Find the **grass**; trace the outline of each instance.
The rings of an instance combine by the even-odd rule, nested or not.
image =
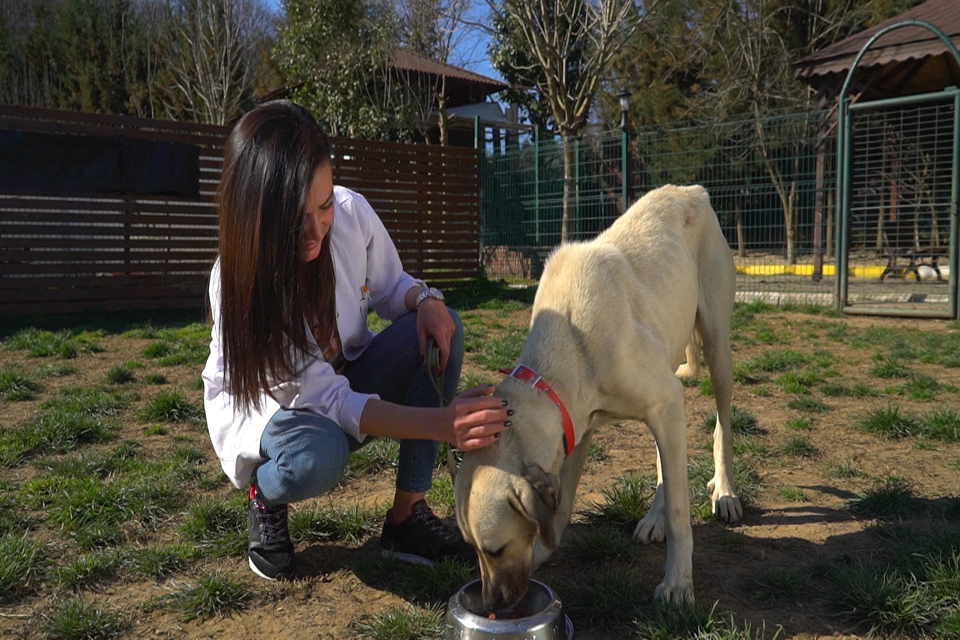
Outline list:
[[[388,469],[396,468],[399,452],[399,441],[383,438],[375,438],[363,446],[350,456],[346,474],[350,477],[358,477],[376,475]]]
[[[13,370],[5,369],[0,369],[0,400],[11,402],[31,400],[36,399],[38,394],[44,388],[40,384],[28,376]]]
[[[526,337],[526,331],[515,330],[502,337],[490,339],[484,342],[474,354],[476,362],[486,370],[495,372],[499,369],[514,366],[522,351]]]
[[[0,358],[0,406],[11,416],[0,427],[0,603],[12,613],[31,612],[31,621],[3,620],[17,637],[138,637],[151,631],[159,616],[190,634],[222,632],[216,620],[234,615],[246,624],[289,603],[319,597],[363,599],[367,589],[392,598],[368,609],[340,608],[347,635],[369,638],[436,637],[448,597],[477,573],[455,561],[414,568],[380,556],[377,540],[396,470],[398,443],[378,437],[352,455],[341,485],[325,499],[291,505],[290,530],[298,551],[323,552],[324,574],[266,588],[246,571],[246,495],[226,483],[203,429],[199,376],[211,328],[182,319],[176,323],[104,328],[40,326],[7,332]],[[625,465],[620,435],[591,441],[585,473],[609,477],[564,534],[561,548],[540,574],[561,596],[578,632],[591,637],[696,638],[701,640],[763,638],[780,633],[733,620],[747,608],[770,627],[792,611],[816,612],[818,624],[880,637],[960,637],[960,499],[947,495],[919,496],[915,479],[926,470],[883,466],[862,453],[816,447],[826,431],[877,444],[880,438],[914,439],[898,446],[919,456],[934,448],[952,473],[960,471],[960,458],[947,444],[960,443],[960,419],[950,367],[960,366],[960,331],[863,330],[828,316],[781,322],[782,309],[755,303],[734,308],[736,384],[732,412],[735,486],[747,511],[762,500],[799,505],[807,499],[805,483],[777,474],[785,468],[819,471],[844,499],[848,518],[863,528],[833,561],[815,566],[801,553],[795,565],[756,563],[738,573],[733,615],[699,599],[696,605],[660,606],[650,597],[662,574],[663,545],[637,546],[630,534],[648,509],[655,485],[647,459]],[[475,306],[462,312],[469,350],[461,387],[500,381],[496,368],[515,364],[523,345],[531,291],[475,290]],[[758,544],[751,536],[714,522],[706,483],[713,475],[712,456],[703,449],[717,417],[711,412],[694,431],[689,455],[690,505],[696,534],[718,554],[744,555]],[[438,513],[451,514],[454,493],[441,454],[428,500]],[[859,344],[859,362],[847,362],[824,347],[834,340]],[[121,358],[112,355],[115,340],[139,341]],[[706,375],[686,393],[712,393]],[[874,408],[849,399],[884,397]],[[116,593],[128,594],[129,609],[117,607]],[[877,475],[892,467],[911,478]],[[756,410],[766,404],[781,414]]]
[[[787,408],[807,413],[822,413],[827,411],[831,408],[821,401],[805,396],[800,396],[787,402]]]
[[[124,637],[130,626],[129,622],[119,613],[89,602],[80,595],[69,600],[57,609],[43,626],[43,636],[50,639],[63,640],[91,639],[106,640]]]
[[[374,640],[402,640],[438,637],[442,630],[444,611],[441,606],[434,604],[423,608],[406,605],[394,605],[377,614],[364,614],[353,626],[356,637]]]
[[[179,390],[166,390],[158,393],[141,411],[139,416],[142,421],[156,421],[172,423],[200,423],[203,419],[203,411],[191,402]]]
[[[850,460],[833,463],[828,463],[826,467],[826,471],[829,476],[833,478],[842,479],[865,478],[866,474]]]
[[[241,581],[220,572],[212,572],[201,576],[195,584],[187,585],[172,593],[169,599],[170,608],[180,613],[184,622],[227,617],[233,613],[243,611],[254,599],[254,592]]]
[[[855,424],[859,429],[885,438],[899,438],[918,435],[922,429],[919,422],[913,415],[903,412],[898,405],[890,405],[872,409],[861,419]]]
[[[116,438],[119,428],[113,421],[96,414],[90,414],[63,406],[55,407],[12,428],[0,432],[0,464],[7,466],[17,465],[28,459],[43,455],[62,453],[84,445],[108,442]]]
[[[855,625],[869,636],[880,635],[896,637],[913,637],[926,635],[935,627],[944,605],[943,599],[935,597],[928,586],[914,576],[901,574],[894,569],[880,564],[858,564],[838,569],[833,576],[833,581],[826,595],[828,602],[842,619]]]
[[[191,504],[179,528],[181,534],[185,540],[196,545],[204,557],[213,558],[228,556],[240,556],[246,554],[246,496],[235,496],[230,499],[207,498],[196,501]]]
[[[305,542],[334,541],[357,543],[379,532],[382,525],[386,508],[374,511],[362,510],[359,506],[343,507],[331,503],[327,506],[318,508],[292,509],[289,515],[289,531],[292,539]]]
[[[767,432],[759,426],[759,422],[757,418],[754,414],[735,405],[731,405],[730,429],[732,434],[739,436],[748,436],[761,435]],[[703,432],[710,433],[714,431],[717,417],[715,413],[710,413],[703,417],[700,427]]]
[[[781,445],[780,450],[783,455],[802,457],[815,457],[819,455],[819,450],[806,435],[800,435],[789,438]]]
[[[606,524],[621,528],[634,524],[645,516],[653,496],[654,484],[651,479],[645,476],[631,475],[613,479],[612,487],[602,490],[604,501],[593,505],[584,512],[589,521],[598,524]]]
[[[873,486],[848,502],[847,508],[852,512],[858,515],[874,518],[890,518],[899,519],[919,512],[922,508],[910,483],[901,477],[889,476],[877,480]]]
[[[897,360],[889,360],[881,363],[869,369],[867,373],[874,377],[885,379],[906,378],[910,377],[911,373],[910,369],[905,366]]]
[[[100,353],[103,349],[99,342],[103,336],[102,332],[96,331],[77,331],[70,328],[55,332],[28,327],[23,329],[4,341],[4,345],[7,349],[25,351],[28,356],[37,358],[56,357],[67,359],[72,359],[83,353]]]
[[[24,534],[9,532],[0,537],[0,553],[4,559],[0,566],[0,602],[8,601],[27,593],[34,587],[37,580],[44,570],[45,564],[45,553],[43,545]]]
[[[131,368],[126,365],[117,365],[109,370],[106,377],[108,383],[116,385],[130,384],[136,381],[136,377]]]
[[[784,488],[779,491],[779,494],[782,499],[788,502],[806,502],[806,497],[801,489],[793,487],[789,488]]]
[[[614,562],[597,565],[589,565],[580,574],[576,582],[565,586],[561,595],[565,608],[571,616],[580,621],[586,626],[599,632],[605,637],[622,637],[640,615],[640,604],[649,600],[649,588],[639,582],[635,575],[624,565]]]
[[[748,580],[748,587],[751,600],[759,604],[769,606],[787,602],[794,602],[802,596],[808,588],[807,578],[787,569],[773,567],[762,570]]]

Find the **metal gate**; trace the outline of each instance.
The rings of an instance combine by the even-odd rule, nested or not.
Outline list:
[[[878,38],[889,31],[906,26],[920,26],[931,30],[942,40],[960,65],[960,55],[950,40],[935,26],[919,21],[903,21],[879,31],[865,45],[852,65],[840,95],[838,155],[838,254],[837,303],[846,313],[957,318],[958,194],[960,175],[960,89],[954,86],[938,92],[850,104],[846,93],[862,56]]]

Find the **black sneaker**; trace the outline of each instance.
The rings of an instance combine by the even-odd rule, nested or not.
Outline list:
[[[446,558],[454,559],[472,566],[478,564],[475,550],[462,539],[458,531],[451,530],[436,517],[423,499],[414,504],[412,515],[402,524],[393,524],[388,515],[384,524],[381,536],[381,544],[384,556],[393,557],[401,561],[415,564],[432,565],[437,561]]]
[[[289,536],[287,516],[288,512],[287,505],[269,506],[259,500],[255,482],[250,488],[248,500],[248,559],[250,568],[258,575],[269,580],[290,579],[294,573],[294,558],[293,545]]]

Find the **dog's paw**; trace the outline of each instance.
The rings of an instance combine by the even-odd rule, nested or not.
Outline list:
[[[664,581],[657,586],[655,590],[654,599],[662,603],[677,604],[693,604],[695,600],[692,586],[689,582],[671,585]]]
[[[633,534],[633,541],[640,543],[647,544],[655,542],[662,542],[665,538],[665,519],[662,511],[656,512],[651,510],[643,519],[638,522]]]
[[[741,521],[743,514],[743,509],[739,498],[733,494],[726,496],[722,496],[713,500],[713,513],[715,517],[726,523],[735,523]]]

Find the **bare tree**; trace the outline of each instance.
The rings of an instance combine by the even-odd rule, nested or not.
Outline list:
[[[168,107],[175,112],[180,107],[196,121],[223,125],[228,124],[242,113],[245,101],[250,99],[255,80],[254,73],[260,40],[270,27],[270,15],[259,0],[170,0],[169,7],[177,29],[168,42],[167,61],[172,91],[167,97]]]
[[[516,75],[539,93],[548,105],[554,128],[561,136],[564,153],[564,182],[561,242],[568,240],[573,196],[575,189],[575,151],[573,140],[585,124],[601,82],[609,70],[614,56],[639,25],[641,16],[633,2],[621,0],[503,0],[498,5],[490,0],[491,10],[503,24],[510,24],[510,40],[521,55],[513,57]]]
[[[416,54],[441,63],[456,63],[453,58],[470,28],[463,17],[473,6],[472,0],[395,0],[395,9],[401,24],[401,43],[407,49]],[[446,146],[449,141],[449,132],[447,110],[447,76],[432,77],[406,70],[397,70],[397,74],[407,86],[411,98],[419,113],[418,119],[421,132],[425,138],[433,113],[437,114],[441,145]]]

